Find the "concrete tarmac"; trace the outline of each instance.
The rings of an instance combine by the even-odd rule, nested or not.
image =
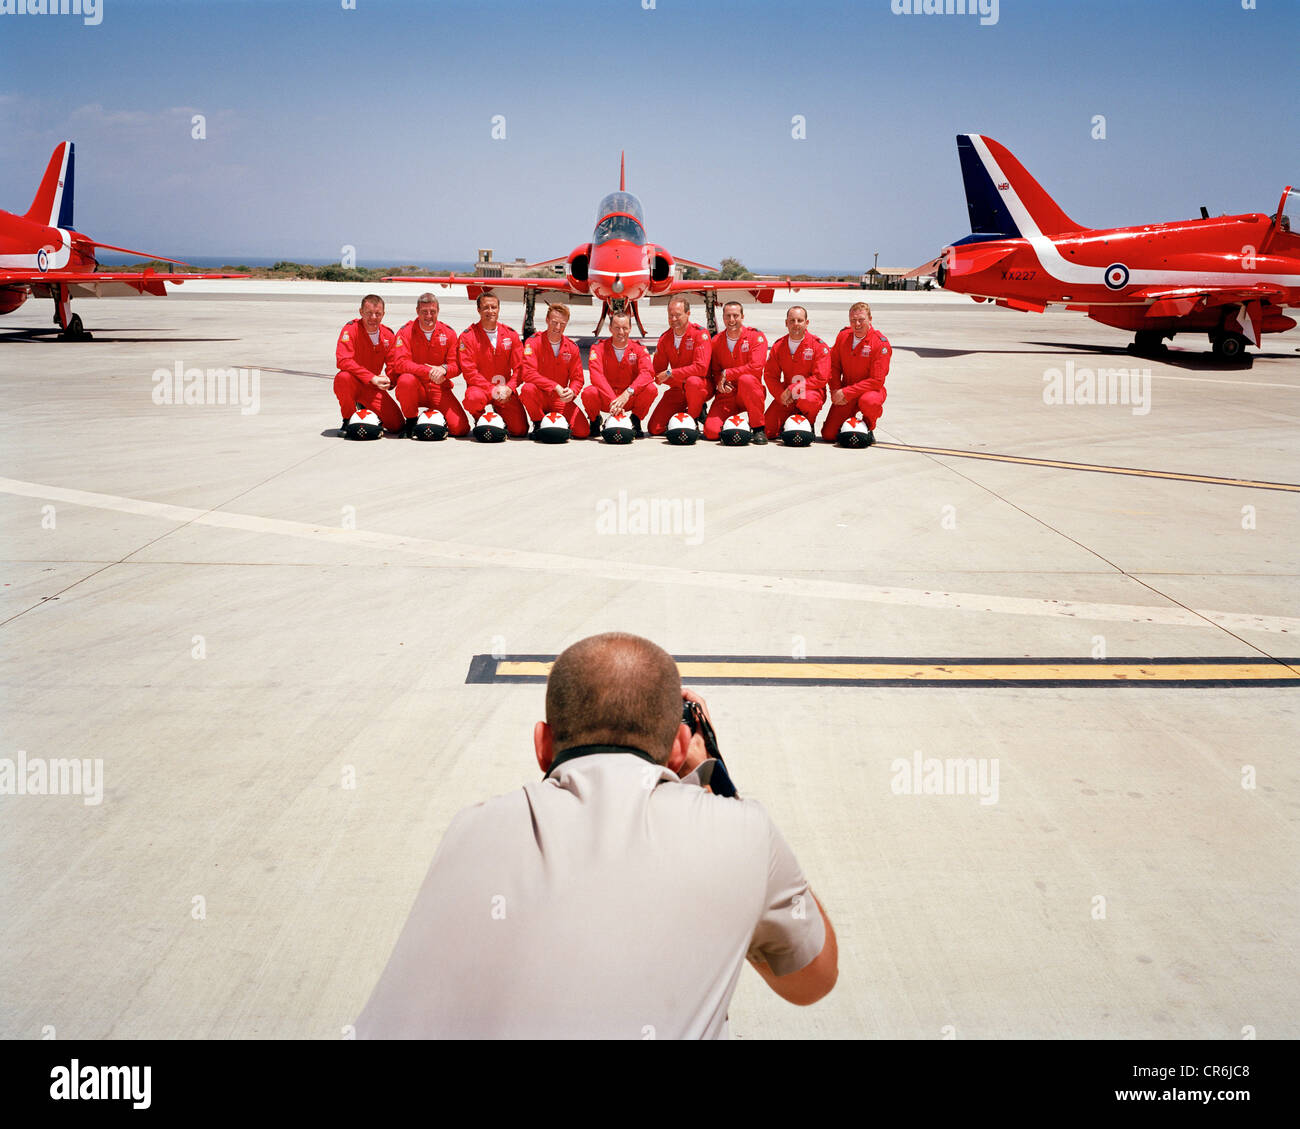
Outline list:
[[[1179,337],[1162,360],[1129,358],[1124,335],[1071,313],[1017,314],[945,294],[867,294],[895,353],[875,449],[600,444],[342,442],[331,388],[334,344],[365,286],[191,282],[166,299],[78,301],[93,343],[55,342],[45,301],[0,319],[0,371],[11,408],[0,421],[4,731],[0,775],[0,812],[0,1038],[341,1038],[381,972],[443,831],[457,810],[535,777],[530,730],[544,709],[541,684],[466,681],[474,656],[552,655],[587,634],[620,628],[649,636],[675,654],[809,662],[836,657],[928,661],[931,672],[980,659],[1041,673],[1040,660],[1196,659],[1210,672],[1197,682],[1149,684],[1141,670],[1076,686],[1052,667],[1040,686],[999,678],[886,685],[704,685],[733,777],[771,810],[838,928],[841,974],[833,994],[807,1010],[787,1006],[746,970],[730,1010],[735,1037],[1242,1039],[1300,1037],[1300,768],[1295,757],[1299,717],[1300,332],[1268,337],[1249,368],[1215,362],[1203,337]],[[166,403],[157,372],[246,368],[242,403]],[[861,291],[803,293],[813,331],[832,341]],[[1125,372],[1112,403],[1076,402],[1099,368]],[[386,284],[390,327],[409,321],[419,287]],[[467,300],[441,290],[443,319],[460,331],[475,318]],[[775,341],[785,301],[746,314]],[[1212,659],[1253,660],[1273,677],[1248,681]],[[570,336],[590,335],[597,310],[578,307]],[[652,337],[666,328],[663,309],[649,310]]]

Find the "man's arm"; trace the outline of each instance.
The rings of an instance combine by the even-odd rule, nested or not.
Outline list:
[[[810,963],[800,970],[781,976],[776,975],[765,962],[751,957],[749,961],[771,989],[788,1002],[800,1006],[807,1006],[825,997],[835,985],[838,975],[838,953],[836,936],[833,927],[820,902],[813,894],[824,924],[825,938],[821,951]]]

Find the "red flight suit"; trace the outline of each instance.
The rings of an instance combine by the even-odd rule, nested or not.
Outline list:
[[[705,421],[704,438],[711,441],[718,440],[724,420],[742,410],[747,414],[752,429],[764,426],[764,400],[763,374],[768,351],[766,338],[759,330],[742,325],[741,335],[732,350],[725,329],[713,338],[711,349],[711,379],[716,390],[724,378],[735,387],[730,393],[717,391]]]
[[[693,419],[699,416],[714,389],[708,375],[711,361],[711,343],[707,331],[695,323],[690,323],[683,334],[680,346],[674,346],[674,334],[671,328],[660,337],[653,361],[653,371],[657,376],[671,368],[665,390],[649,421],[648,432],[652,435],[664,435],[672,415],[685,410]]]
[[[843,406],[832,403],[822,430],[823,438],[833,441],[837,438],[840,428],[849,417],[860,411],[869,428],[873,430],[882,412],[886,396],[885,381],[893,352],[887,339],[873,327],[854,349],[852,327],[840,331],[831,350],[830,377],[827,387],[829,394],[840,389],[848,398]]]
[[[446,420],[449,433],[454,436],[469,435],[470,424],[465,412],[453,393],[452,382],[459,372],[457,357],[458,336],[450,326],[439,320],[427,338],[417,318],[404,325],[396,334],[395,354],[390,369],[398,374],[395,394],[404,414],[408,419],[417,417],[419,407],[433,408],[441,412]],[[430,375],[430,368],[443,366],[448,370],[442,382],[435,382]]]
[[[579,347],[570,339],[562,334],[558,354],[545,332],[530,338],[522,347],[523,359],[519,375],[518,396],[529,418],[536,423],[546,412],[560,412],[568,422],[572,436],[581,440],[590,435],[590,422],[578,409],[584,378]],[[560,399],[558,392],[561,387],[568,387],[574,394],[574,398],[566,403]]]
[[[502,323],[498,323],[495,349],[480,323],[476,323],[461,334],[458,341],[458,365],[467,385],[463,401],[466,411],[477,417],[490,404],[504,420],[508,433],[517,437],[526,435],[528,430],[527,415],[517,395],[518,376],[523,359],[522,342],[517,332]],[[509,388],[509,396],[503,400],[492,398],[492,391],[497,385]]]
[[[606,338],[594,343],[589,354],[590,385],[582,390],[582,404],[590,420],[595,421],[598,413],[611,411],[613,401],[630,387],[633,393],[625,406],[625,410],[643,420],[647,418],[659,389],[654,380],[651,358],[642,345],[629,339],[621,361],[617,358],[612,339]]]
[[[805,415],[813,424],[824,403],[826,385],[830,371],[830,350],[820,338],[807,331],[792,355],[788,334],[770,348],[764,372],[765,381],[774,398],[766,413],[766,429],[769,439],[778,439],[785,420],[797,411]],[[793,403],[782,404],[781,395],[786,389],[794,389]]]
[[[395,351],[395,334],[381,323],[378,344],[372,343],[361,319],[357,318],[345,325],[341,331],[336,349],[336,364],[339,370],[334,381],[334,391],[344,420],[350,419],[359,406],[374,411],[388,430],[400,430],[405,422],[400,407],[387,390],[376,387],[371,381],[388,367],[390,380],[396,382],[396,377],[391,368]]]

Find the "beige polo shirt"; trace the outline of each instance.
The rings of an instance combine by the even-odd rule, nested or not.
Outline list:
[[[547,779],[459,812],[442,841],[390,959],[356,1025],[359,1038],[725,1038],[727,1009],[747,954],[763,957],[779,976],[804,968],[823,949],[824,923],[799,864],[762,806],[754,800],[722,798],[630,753],[609,752],[578,757],[555,768]]]

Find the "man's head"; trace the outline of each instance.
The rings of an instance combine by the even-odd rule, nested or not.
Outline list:
[[[679,336],[683,334],[690,323],[689,319],[690,303],[683,298],[675,297],[669,301],[667,310],[669,325],[675,335]]]
[[[690,740],[690,731],[682,722],[682,696],[680,676],[673,658],[648,639],[625,633],[607,633],[586,638],[562,651],[551,668],[546,691],[546,721],[537,723],[534,734],[538,763],[547,772],[556,753],[582,745],[622,745],[638,748],[674,771],[683,763]]]
[[[427,332],[432,330],[436,326],[439,313],[439,303],[437,297],[432,292],[426,292],[417,298],[417,315],[421,328]]]
[[[741,303],[734,301],[728,301],[723,308],[723,320],[728,335],[734,337],[738,336],[743,325],[743,307]]]
[[[793,306],[788,309],[785,323],[789,336],[793,339],[798,340],[802,338],[808,327],[808,316],[806,308],[799,306]]]
[[[630,337],[631,317],[629,313],[614,313],[610,315],[609,324],[612,342],[616,348],[625,348]]]
[[[360,305],[359,314],[366,332],[372,334],[378,331],[383,320],[385,307],[383,299],[376,295],[371,294],[364,297]]]
[[[562,335],[570,318],[569,306],[558,303],[549,305],[545,321],[548,335],[556,343]]]
[[[869,304],[865,302],[858,302],[851,306],[849,312],[850,325],[856,338],[861,338],[867,335],[871,328],[871,310]]]
[[[499,300],[494,294],[484,293],[479,296],[476,301],[477,310],[480,316],[480,323],[483,329],[490,332],[496,328],[499,315]]]

